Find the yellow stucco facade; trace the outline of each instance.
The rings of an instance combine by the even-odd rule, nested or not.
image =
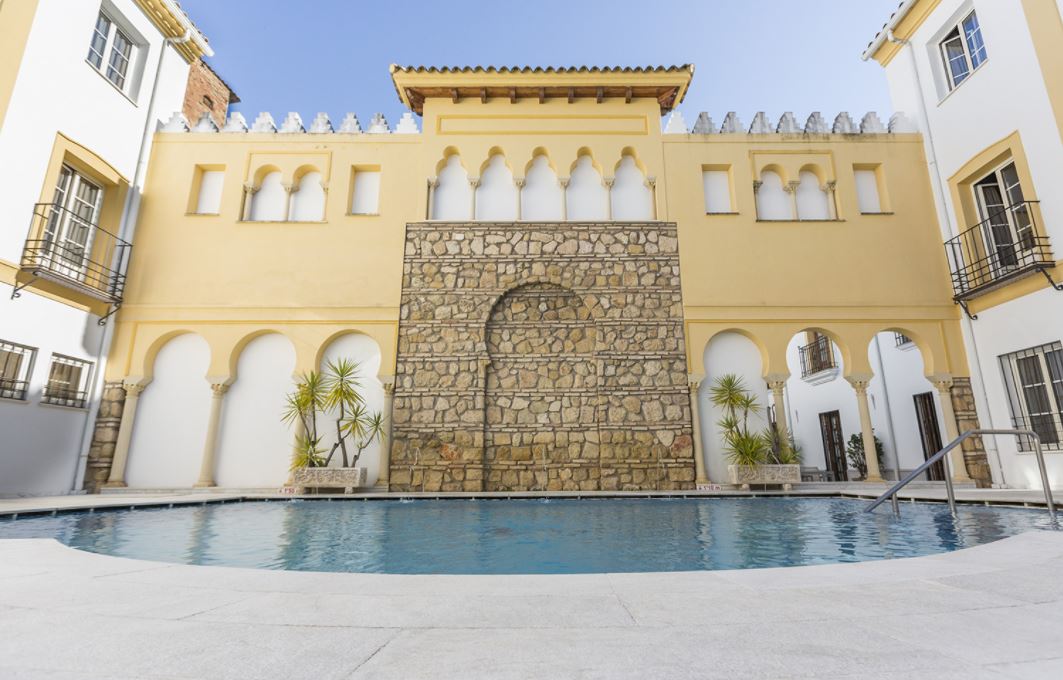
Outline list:
[[[932,201],[919,134],[843,135],[662,135],[660,102],[651,98],[459,97],[425,99],[421,135],[270,133],[158,134],[153,151],[126,295],[108,368],[108,380],[151,376],[153,354],[166,339],[185,330],[201,334],[212,346],[211,376],[231,375],[240,347],[252,336],[272,329],[288,335],[297,346],[299,372],[315,368],[322,346],[337,333],[351,331],[369,334],[381,347],[383,375],[394,367],[405,224],[428,219],[429,182],[456,152],[470,177],[478,177],[491,155],[502,153],[515,177],[523,177],[534,156],[545,153],[558,176],[568,176],[578,156],[589,153],[604,178],[612,175],[623,154],[631,155],[654,185],[656,219],[678,223],[690,371],[703,374],[702,351],[711,336],[735,328],[755,339],[764,356],[765,374],[787,374],[785,351],[789,339],[802,328],[818,328],[838,342],[849,374],[870,373],[865,350],[875,332],[901,329],[923,349],[927,372],[966,375],[967,369]],[[310,168],[320,172],[328,189],[324,220],[313,222],[252,222],[244,219],[247,191],[268,171],[279,170],[286,184]],[[765,168],[776,169],[787,183],[808,168],[835,190],[834,219],[819,221],[758,221],[753,184]],[[706,214],[701,171],[708,166],[730,170],[734,208],[728,215]],[[350,215],[352,171],[379,167],[381,180],[378,215]],[[890,212],[863,215],[858,209],[854,168],[878,168]],[[225,171],[219,215],[190,214],[199,174],[205,169]],[[550,74],[495,74],[484,83],[547,88]],[[625,88],[623,78],[600,81],[593,72],[576,76],[576,86],[596,88],[598,81]],[[446,90],[447,75],[421,73],[423,84]],[[555,75],[559,88],[569,88],[573,75]],[[633,87],[655,81],[640,72]],[[674,85],[674,72],[662,84]]]

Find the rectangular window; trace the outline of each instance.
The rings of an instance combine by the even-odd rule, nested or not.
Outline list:
[[[896,332],[894,333],[895,343],[896,347],[902,347],[906,346],[911,345],[913,341],[907,336],[902,333]]]
[[[31,347],[0,340],[0,399],[26,400],[29,382],[36,354],[36,349]]]
[[[197,200],[194,213],[204,215],[216,215],[220,213],[225,174],[223,170],[200,170]]]
[[[1032,430],[1038,434],[1044,447],[1059,450],[1063,444],[1063,344],[1058,342],[1002,356],[1000,360],[1009,399],[1014,424],[1016,428]],[[1024,442],[1021,450],[1030,450],[1029,442]]]
[[[93,363],[71,357],[53,353],[48,381],[42,395],[41,403],[78,408],[84,408],[87,404],[89,386]]]
[[[855,169],[855,177],[859,209],[862,214],[879,214],[883,212],[879,188],[878,172],[874,169]]]
[[[954,89],[969,77],[971,73],[987,60],[987,52],[976,13],[972,12],[948,33],[939,45],[947,79],[950,90]]]
[[[352,215],[375,215],[379,214],[380,170],[367,168],[363,169],[355,168],[353,172],[351,206],[350,210]]]
[[[703,169],[703,183],[706,214],[725,214],[733,212],[730,173],[729,169]]]
[[[125,92],[131,63],[134,55],[135,42],[102,11],[98,16],[91,40],[87,60],[93,66],[120,90]]]

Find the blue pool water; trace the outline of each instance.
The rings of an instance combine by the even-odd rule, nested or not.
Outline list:
[[[0,519],[0,538],[54,538],[72,547],[103,554],[176,563],[313,571],[413,574],[539,574],[739,569],[847,562],[921,556],[988,543],[1032,529],[1050,527],[1045,511],[962,506],[955,520],[944,505],[904,504],[899,521],[887,511],[865,514],[866,501],[836,499],[738,498],[732,499],[471,500],[257,502]]]

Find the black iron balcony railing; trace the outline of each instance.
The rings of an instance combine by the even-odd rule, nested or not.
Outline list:
[[[117,306],[122,300],[131,248],[130,244],[87,220],[84,216],[55,204],[37,204],[19,267],[36,279],[46,279],[81,292],[88,296]],[[27,283],[14,290],[13,297],[18,297],[18,293]]]
[[[83,408],[87,405],[88,397],[87,392],[54,387],[55,386],[46,386],[43,391],[41,397],[41,403],[76,408]]]
[[[25,401],[28,389],[28,381],[16,380],[4,378],[0,378],[0,398]]]
[[[1055,265],[1048,237],[1043,235],[1036,220],[1037,201],[1026,201],[997,210],[988,219],[944,243],[950,265],[955,300],[961,304],[973,297],[990,291],[1014,279],[1041,271],[1057,289],[1062,289],[1052,279],[1048,271]]]
[[[828,337],[820,335],[810,344],[800,347],[799,351],[802,373],[802,377],[808,377],[832,369],[836,368],[836,364],[833,349],[833,344]]]

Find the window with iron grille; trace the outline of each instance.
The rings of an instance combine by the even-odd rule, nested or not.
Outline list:
[[[897,347],[903,347],[912,344],[912,339],[902,333],[895,332],[894,335],[895,339],[895,343]]]
[[[41,403],[76,408],[83,408],[87,405],[88,397],[88,386],[90,382],[93,364],[87,361],[53,353],[48,381],[42,395]]]
[[[109,17],[102,11],[98,16],[90,44],[87,61],[119,89],[125,92],[131,63],[134,54],[135,42]]]
[[[0,339],[0,398],[23,401],[27,398],[28,385],[36,355],[36,348],[10,342]]]
[[[1031,430],[1037,433],[1044,449],[1063,450],[1063,343],[1057,342],[1001,356],[1000,361],[1008,394],[1014,426],[1019,429]],[[1031,442],[1021,442],[1021,450],[1031,450]]]

